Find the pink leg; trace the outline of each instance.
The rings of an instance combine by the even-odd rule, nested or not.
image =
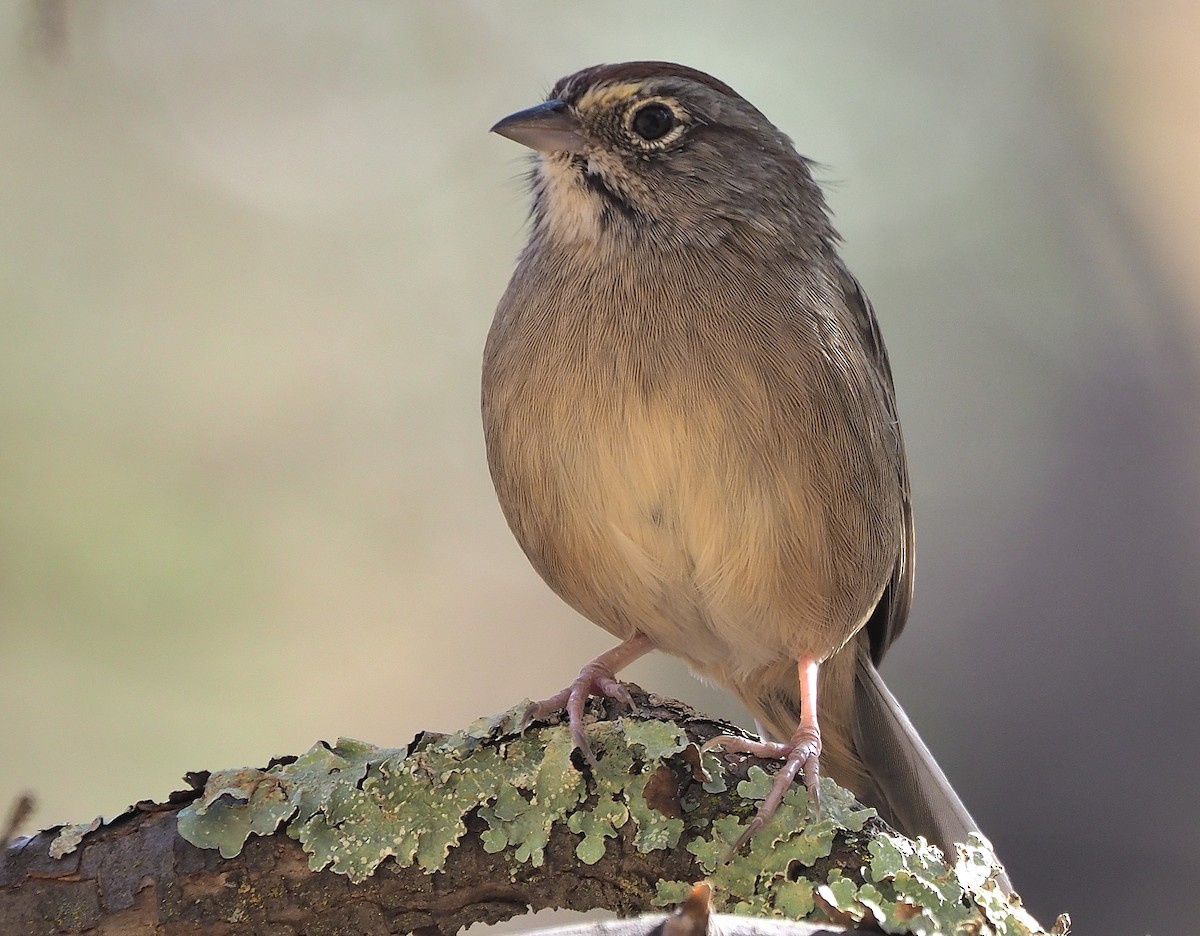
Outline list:
[[[566,708],[573,742],[588,763],[595,767],[599,766],[588,742],[583,722],[584,710],[588,698],[593,695],[615,699],[632,709],[634,703],[624,685],[616,679],[616,673],[654,648],[649,638],[639,632],[584,666],[578,675],[566,689],[541,702],[532,704],[526,713],[525,720],[526,724]]]
[[[803,771],[804,782],[811,800],[819,813],[819,758],[821,750],[821,740],[817,714],[817,690],[819,662],[811,657],[803,657],[798,663],[801,704],[801,719],[795,732],[787,743],[755,741],[729,736],[720,736],[712,739],[703,746],[705,750],[719,747],[724,750],[747,753],[760,757],[785,760],[775,775],[771,790],[748,827],[726,855],[726,862],[760,830],[777,810],[797,774]]]

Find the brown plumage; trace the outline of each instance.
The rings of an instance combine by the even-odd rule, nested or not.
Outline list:
[[[911,594],[913,534],[906,465],[887,357],[870,303],[836,253],[837,237],[808,163],[764,116],[725,84],[692,69],[657,61],[590,68],[557,82],[546,103],[503,120],[493,129],[534,148],[532,234],[498,308],[485,350],[482,403],[489,462],[504,515],[533,566],[565,602],[624,642],[546,706],[570,704],[577,740],[588,751],[579,718],[587,692],[620,693],[614,671],[653,647],[673,654],[738,696],[780,745],[792,774],[815,781],[818,756],[826,771],[908,834],[924,834],[945,850],[975,827],[874,668],[905,623]],[[817,695],[801,710],[803,680],[815,680]]]

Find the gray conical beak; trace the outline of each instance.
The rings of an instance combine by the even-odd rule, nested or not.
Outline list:
[[[566,103],[558,99],[548,101],[505,117],[492,127],[491,131],[543,153],[563,152],[568,153],[583,153],[586,144],[581,125],[577,118],[571,114]]]

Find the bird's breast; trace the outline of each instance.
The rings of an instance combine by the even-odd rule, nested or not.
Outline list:
[[[548,583],[578,611],[620,637],[640,629],[661,647],[723,682],[801,653],[830,654],[848,638],[877,599],[895,554],[869,514],[876,499],[863,487],[879,483],[880,459],[871,454],[847,459],[842,450],[854,443],[842,426],[853,414],[835,415],[839,397],[823,398],[825,380],[809,385],[795,376],[805,363],[762,336],[741,332],[715,337],[678,314],[654,322],[611,315],[555,316],[535,308],[507,321],[499,314],[485,355],[484,414],[490,466],[504,512],[525,552]],[[866,583],[847,592],[843,564],[857,564]]]

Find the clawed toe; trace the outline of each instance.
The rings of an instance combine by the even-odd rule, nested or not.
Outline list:
[[[630,709],[636,708],[628,689],[616,678],[616,672],[652,649],[654,644],[644,634],[634,633],[620,644],[585,666],[570,686],[548,699],[529,706],[523,719],[522,730],[533,722],[565,708],[568,718],[573,743],[588,763],[595,768],[598,764],[587,740],[583,721],[585,704],[590,695],[611,698]]]
[[[526,708],[521,720],[520,727],[521,732],[527,730],[534,722],[542,720],[564,709],[569,697],[570,687],[549,698],[538,702],[531,702]]]
[[[736,841],[727,851],[721,860],[723,864],[729,863],[746,843],[750,841],[759,830],[764,826],[766,821],[761,814],[761,809],[760,814],[756,814],[741,835]]]
[[[701,753],[717,749],[732,753],[743,753],[765,759],[785,759],[793,749],[790,744],[776,742],[758,741],[734,735],[720,735],[710,739],[701,746]]]
[[[581,704],[586,704],[587,699],[592,696],[612,699],[628,709],[635,710],[636,706],[626,686],[606,667],[595,661],[585,666],[569,688],[554,698],[566,695],[568,702],[578,697]]]
[[[731,736],[720,736],[712,739],[703,746],[704,751],[720,746],[723,750],[747,753],[759,757],[784,760],[774,776],[771,789],[751,821],[736,842],[730,847],[723,860],[729,862],[742,847],[754,837],[777,811],[797,775],[802,773],[805,786],[815,811],[819,815],[820,806],[819,791],[819,760],[821,745],[819,729],[814,725],[803,724],[799,727],[788,743],[757,741]]]
[[[568,687],[548,699],[528,705],[522,720],[522,731],[534,722],[564,710],[567,715],[573,745],[589,765],[594,769],[598,767],[598,761],[588,741],[584,722],[586,703],[590,697],[610,698],[630,710],[636,710],[636,705],[626,686],[617,679],[611,667],[602,658],[586,665]]]

